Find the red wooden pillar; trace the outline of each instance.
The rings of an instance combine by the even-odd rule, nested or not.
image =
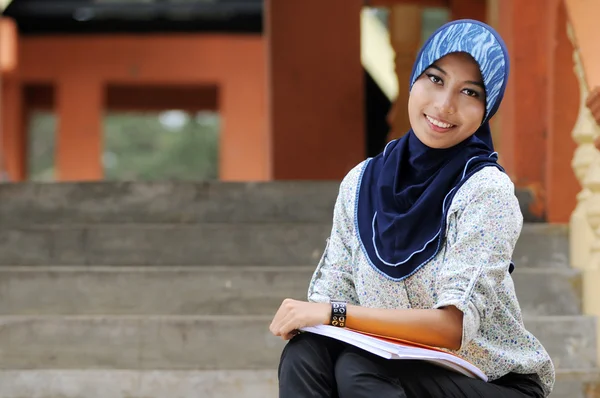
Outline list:
[[[364,96],[363,71],[360,56],[360,13],[364,0],[308,0],[296,1],[268,0],[265,2],[268,72],[268,127],[272,144],[272,178],[277,179],[339,179],[365,157]]]
[[[548,112],[548,132],[545,181],[546,181],[547,221],[554,223],[567,223],[576,205],[576,196],[580,188],[571,166],[571,162],[576,148],[576,144],[571,135],[579,110],[579,85],[573,70],[573,47],[567,35],[567,18],[565,6],[563,0],[550,0],[548,4],[548,28],[547,33],[549,40],[547,49],[549,62],[547,106]]]
[[[221,181],[266,181],[271,179],[271,165],[270,138],[266,127],[267,123],[266,97],[267,79],[265,71],[265,63],[266,59],[264,42],[253,42],[252,46],[245,46],[229,54],[223,54],[231,59],[230,69],[221,83],[218,96],[222,125],[219,158],[219,173]]]
[[[486,23],[487,15],[486,10],[487,0],[449,0],[450,14],[451,20],[466,19],[472,19],[481,21]]]
[[[64,76],[57,82],[56,99],[58,119],[56,164],[57,180],[64,181],[98,180],[103,179],[102,150],[102,140],[104,104],[104,88],[101,82],[90,76],[78,75]]]
[[[534,202],[529,210],[538,217],[543,217],[546,211],[544,177],[546,159],[547,105],[545,100],[547,93],[547,67],[548,31],[547,26],[548,5],[547,0],[530,0],[525,2],[518,0],[502,0],[499,5],[498,28],[507,45],[511,61],[511,73],[506,93],[501,109],[502,134],[500,151],[501,161],[518,188],[529,188],[534,194]]]
[[[24,106],[23,89],[19,80],[15,76],[3,78],[1,91],[2,99],[1,119],[2,125],[2,139],[1,141],[3,166],[9,181],[16,182],[25,180],[27,175],[26,164],[26,120]]]
[[[18,53],[19,37],[16,24],[13,20],[6,18],[0,18],[0,143],[0,177],[6,177],[11,181],[23,181],[26,177],[26,142],[24,97],[22,85],[18,72]]]

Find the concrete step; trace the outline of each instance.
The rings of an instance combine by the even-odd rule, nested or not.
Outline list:
[[[597,357],[597,345],[596,332],[597,324],[595,316],[549,316],[529,317],[524,319],[525,326],[535,337],[539,339],[552,358],[554,365],[557,369],[568,369],[577,370],[598,368]]]
[[[68,317],[50,316],[45,317],[1,316],[0,321],[0,369],[87,369],[94,368],[105,369],[160,370],[206,370],[267,369],[276,367],[284,343],[281,339],[270,334],[268,329],[272,316],[239,316],[235,317],[217,316],[72,316]]]
[[[569,233],[567,225],[563,225],[539,223],[529,223],[524,225],[513,255],[513,260],[516,266],[522,268],[569,268]]]
[[[597,398],[600,394],[600,369],[578,370],[558,370],[556,373],[556,381],[553,393],[549,396],[552,398]]]
[[[62,316],[12,316],[1,316],[0,321],[0,369],[120,369],[143,370],[231,370],[276,369],[284,341],[271,335],[268,329],[272,316]],[[545,317],[527,318],[526,325],[542,342],[552,357],[557,368],[583,370],[597,367],[596,358],[595,323],[591,318],[579,317]]]
[[[36,183],[0,184],[0,218],[4,225],[75,223],[151,223],[260,222],[329,222],[339,187],[339,181],[279,181],[263,183],[183,182],[101,182],[42,184]],[[528,210],[534,199],[530,191],[517,189],[517,195],[526,221],[540,221],[539,217]]]
[[[291,266],[285,267],[227,266],[149,267],[0,267],[0,315],[231,315],[273,315],[284,298],[306,299],[308,286],[314,267]]]
[[[0,372],[0,398],[200,398],[278,398],[278,384],[276,370],[182,371],[165,370],[161,371],[111,370],[10,370]]]
[[[331,230],[330,223],[227,224],[210,223],[206,224],[135,224],[51,225],[19,227],[1,227],[0,232],[0,265],[45,265],[49,264],[80,265],[106,264],[111,265],[277,265],[297,265],[316,264]],[[514,260],[517,268],[568,268],[568,240],[566,227],[541,224],[525,224],[514,255]]]
[[[0,265],[40,265],[53,264],[76,265],[102,264],[119,265],[210,265],[214,264],[231,265],[277,265],[281,264],[298,265],[316,263],[325,245],[331,227],[321,224],[214,224],[194,225],[158,224],[148,225],[130,225],[60,226],[31,227],[0,230]]]
[[[266,315],[274,313],[284,298],[306,299],[307,288],[315,266],[261,266],[117,267],[97,267],[67,266],[57,267],[35,266],[0,267],[0,315],[238,315]],[[525,316],[546,315],[578,315],[581,310],[581,274],[576,270],[523,268],[512,274],[521,307]]]
[[[129,223],[212,223],[325,222],[330,221],[340,182],[330,181],[317,182],[299,181],[282,181],[262,183],[182,182],[108,182],[41,184],[29,183],[0,185],[0,218],[4,225],[44,224]]]
[[[1,398],[176,398],[257,398],[278,398],[278,383],[276,370],[187,371],[165,370],[161,371],[109,370],[8,370],[0,372]],[[557,372],[557,381],[551,398],[594,398],[600,389],[600,371],[592,370],[588,372]]]
[[[512,275],[518,299],[524,316],[543,316],[580,315],[582,311],[582,278],[581,271],[567,268],[526,268],[520,267]]]

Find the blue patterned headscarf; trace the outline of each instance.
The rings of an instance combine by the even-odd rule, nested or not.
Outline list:
[[[423,145],[411,129],[402,139],[391,141],[381,154],[367,161],[362,174],[356,205],[356,224],[361,245],[372,266],[389,279],[400,280],[410,276],[439,252],[445,238],[447,212],[457,190],[475,173],[485,167],[496,167],[504,171],[497,161],[497,155],[494,151],[489,124],[489,119],[496,113],[503,97],[509,74],[509,60],[506,48],[500,36],[488,25],[475,20],[457,20],[442,26],[425,43],[416,58],[410,81],[410,88],[424,71],[435,62],[446,55],[457,52],[469,53],[479,66],[485,88],[486,98],[486,109],[482,124],[474,134],[454,147],[443,149],[433,149]]]
[[[485,120],[489,120],[497,110],[503,96],[508,77],[509,61],[505,45],[499,35],[490,27],[478,21],[466,20],[459,20],[447,24],[442,27],[429,38],[422,48],[414,64],[411,76],[410,88],[422,73],[437,60],[450,53],[463,52],[470,54],[478,64],[482,75],[486,93],[486,109]]]

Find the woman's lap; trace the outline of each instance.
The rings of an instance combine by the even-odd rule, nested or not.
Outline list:
[[[341,342],[322,336],[307,333],[303,333],[293,338],[284,348],[279,366],[279,372],[280,398],[292,397],[296,398],[309,397],[337,397],[337,392],[334,372],[335,362],[346,346]]]
[[[511,387],[503,386],[468,377],[435,365],[423,361],[399,360],[388,360],[350,346],[341,353],[336,363],[336,379],[341,398],[348,397],[365,397],[370,396],[366,391],[380,391],[384,388],[385,394],[377,394],[381,397],[429,397],[433,398],[442,397],[452,398],[473,397],[479,397],[492,398],[496,397],[511,398],[521,398],[529,396]],[[365,394],[357,395],[352,392],[365,388]],[[400,389],[404,395],[399,394]]]
[[[528,393],[530,386],[523,386],[520,393],[517,385],[508,387],[473,379],[422,361],[388,360],[326,337],[306,333],[296,337],[289,342],[283,352],[279,370],[280,382],[280,398],[326,397],[357,398],[378,396],[378,398],[445,397],[494,397],[519,398],[539,396],[534,392]]]

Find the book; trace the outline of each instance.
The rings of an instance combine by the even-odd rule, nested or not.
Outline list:
[[[398,339],[361,332],[346,328],[342,328],[326,325],[319,325],[300,329],[303,332],[308,332],[330,337],[347,343],[387,359],[398,360],[406,359],[415,360],[423,360],[459,373],[472,378],[477,378],[487,382],[488,378],[479,368],[458,356],[442,350],[424,345]]]

